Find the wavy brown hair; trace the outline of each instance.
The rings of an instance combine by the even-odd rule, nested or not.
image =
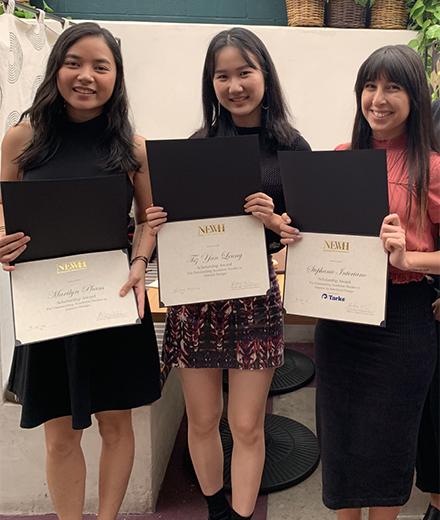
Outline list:
[[[19,123],[25,118],[29,118],[33,131],[32,141],[17,159],[18,166],[22,170],[34,168],[47,162],[55,155],[60,146],[62,129],[66,122],[67,117],[64,105],[64,100],[57,89],[57,74],[63,64],[67,52],[71,46],[84,37],[97,37],[103,39],[112,53],[116,64],[116,80],[112,95],[103,108],[107,121],[105,130],[99,138],[98,146],[102,151],[101,167],[105,170],[119,170],[123,172],[138,171],[141,166],[134,155],[133,130],[128,118],[128,101],[124,78],[122,55],[117,41],[109,31],[92,22],[86,22],[73,25],[61,34],[55,43],[48,59],[45,76],[37,91],[31,107],[22,114]]]

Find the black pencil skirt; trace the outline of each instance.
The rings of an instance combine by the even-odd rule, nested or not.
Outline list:
[[[434,295],[433,287],[425,281],[395,285],[390,283],[388,289],[386,328],[323,320],[319,321],[316,330],[317,408],[317,425],[322,457],[323,499],[325,505],[332,509],[389,506],[400,506],[408,500],[412,486],[416,458],[418,433],[423,407],[434,371],[438,351],[435,327],[431,306]]]
[[[417,476],[416,485],[421,491],[429,493],[440,493],[440,387],[439,358],[424,407],[420,426],[418,442],[416,472]],[[440,350],[440,322],[437,321],[437,338],[439,350]]]

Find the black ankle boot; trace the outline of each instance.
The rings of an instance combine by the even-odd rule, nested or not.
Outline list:
[[[208,505],[208,509],[209,515],[208,520],[230,520],[231,516],[231,508],[228,501],[226,497],[224,488],[221,488],[218,492],[213,495],[208,496],[204,495]]]
[[[435,507],[431,504],[430,504],[423,518],[423,520],[440,520],[440,510]]]
[[[252,518],[253,514],[253,513],[249,516],[244,517],[237,513],[235,510],[231,509],[231,520],[249,520]]]

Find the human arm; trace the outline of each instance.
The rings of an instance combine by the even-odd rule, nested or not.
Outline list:
[[[23,122],[16,126],[9,129],[3,140],[1,150],[1,172],[0,177],[1,181],[16,181],[20,179],[21,173],[15,159],[25,149],[32,137],[32,131],[29,123]],[[15,260],[26,248],[30,238],[23,233],[15,233],[10,235],[6,235],[2,200],[0,195],[0,262],[5,271],[12,271],[16,268],[8,263]]]
[[[133,183],[134,193],[134,205],[135,227],[131,257],[131,263],[129,277],[127,281],[120,290],[120,296],[124,296],[132,289],[134,289],[138,307],[139,316],[142,318],[144,314],[145,296],[145,279],[146,263],[143,258],[150,259],[155,246],[155,238],[152,234],[148,232],[145,210],[152,202],[150,179],[149,179],[147,159],[144,139],[139,136],[135,136],[134,141],[134,151],[137,159],[141,165],[140,170],[130,175]]]

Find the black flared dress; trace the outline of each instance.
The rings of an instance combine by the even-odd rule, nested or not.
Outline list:
[[[117,327],[21,346],[15,348],[8,388],[17,395],[22,405],[21,427],[32,428],[52,419],[65,416],[72,416],[72,428],[81,429],[91,426],[91,415],[97,412],[113,410],[125,410],[151,403],[160,397],[160,365],[154,329],[147,299],[145,315],[141,325]],[[99,140],[105,130],[106,116],[102,115],[84,123],[75,123],[66,121],[62,129],[62,142],[54,157],[42,166],[24,173],[24,180],[87,177],[121,173],[117,172],[104,172],[99,166],[99,160],[103,153],[98,146]],[[127,196],[127,216],[130,209],[133,193],[131,182],[127,174],[127,193],[120,196]]]

